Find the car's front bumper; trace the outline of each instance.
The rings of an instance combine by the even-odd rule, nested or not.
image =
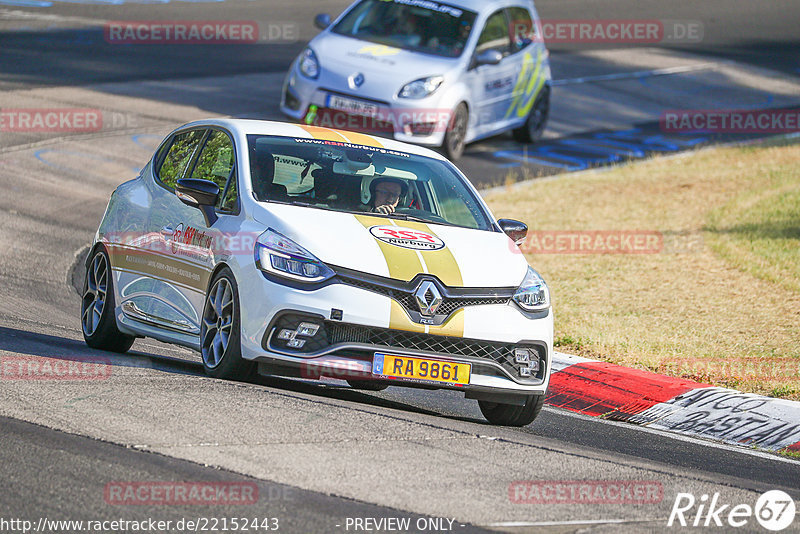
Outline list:
[[[323,82],[306,78],[298,73],[293,66],[283,85],[280,107],[281,112],[289,118],[299,122],[338,129],[378,135],[418,145],[437,147],[442,145],[452,111],[451,107],[440,102],[437,95],[418,100],[408,99],[385,98],[392,95],[362,95],[344,88],[325,87]],[[336,95],[373,104],[379,109],[374,117],[332,109],[329,105],[329,95]]]
[[[241,291],[242,327],[242,353],[244,358],[258,362],[263,373],[293,371],[291,375],[306,378],[324,377],[357,380],[379,380],[403,386],[451,389],[474,393],[489,392],[498,394],[529,395],[543,394],[547,390],[552,357],[553,315],[549,311],[534,317],[523,313],[513,302],[465,306],[453,312],[440,327],[424,326],[411,321],[397,301],[376,292],[342,283],[334,283],[309,291],[289,287],[266,279],[258,272],[260,287]],[[376,352],[469,364],[471,371],[469,384],[457,384],[390,378],[373,374],[373,362]],[[301,349],[291,349],[276,337],[281,330],[293,328],[301,322],[313,322],[319,326],[321,335],[306,338],[308,345]],[[540,362],[540,370],[523,377],[514,360],[514,348],[528,348],[534,350]]]

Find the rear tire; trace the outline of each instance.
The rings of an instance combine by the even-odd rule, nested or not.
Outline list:
[[[380,382],[367,380],[347,380],[347,382],[351,388],[356,389],[370,391],[381,391],[387,389],[388,385]]]
[[[496,403],[478,400],[480,409],[485,418],[492,424],[503,426],[514,426],[518,427],[527,425],[534,421],[540,412],[544,403],[545,395],[527,396],[525,405],[521,406]]]
[[[546,83],[542,88],[528,115],[526,122],[522,127],[512,130],[513,138],[521,143],[535,143],[542,137],[549,117],[550,103],[550,86]]]
[[[462,102],[455,108],[447,129],[442,147],[444,154],[452,161],[456,161],[463,155],[469,115],[466,104]]]
[[[241,343],[238,287],[232,272],[228,268],[224,268],[215,275],[210,285],[204,307],[200,334],[202,362],[206,374],[214,378],[242,380],[251,377],[256,364],[241,357]]]
[[[115,304],[113,284],[113,276],[108,256],[102,246],[94,250],[85,275],[81,308],[81,321],[83,336],[86,343],[91,348],[121,353],[128,352],[136,337],[120,332],[117,326],[115,316]]]

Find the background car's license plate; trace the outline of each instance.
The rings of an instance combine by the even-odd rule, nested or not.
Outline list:
[[[337,96],[339,95],[328,95],[328,100],[327,107],[333,109],[350,113],[371,117],[376,117],[379,112],[379,105],[353,99]]]
[[[376,353],[373,364],[373,374],[376,374],[389,377],[408,378],[419,380],[463,384],[469,384],[471,365],[462,363],[446,362],[420,358]]]

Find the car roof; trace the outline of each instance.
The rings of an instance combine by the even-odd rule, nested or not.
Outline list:
[[[208,119],[192,122],[181,126],[178,130],[208,126],[217,126],[227,129],[233,134],[240,137],[253,134],[258,135],[267,135],[324,140],[386,149],[443,160],[447,160],[444,156],[432,150],[422,147],[376,136],[354,132],[301,124],[262,120],[240,119]]]
[[[449,0],[445,0],[443,3],[480,13],[488,11],[493,11],[509,5],[524,5],[529,6],[533,3],[532,0]]]

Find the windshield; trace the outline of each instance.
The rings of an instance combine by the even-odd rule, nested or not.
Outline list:
[[[377,216],[414,220],[492,231],[491,218],[482,204],[453,167],[444,161],[390,150],[334,141],[254,135],[248,136],[252,190],[257,200],[287,203],[344,212],[359,213],[370,212]]]
[[[461,56],[477,14],[456,7],[428,0],[364,0],[348,13],[332,30],[335,33],[385,45],[447,57],[456,57]]]

